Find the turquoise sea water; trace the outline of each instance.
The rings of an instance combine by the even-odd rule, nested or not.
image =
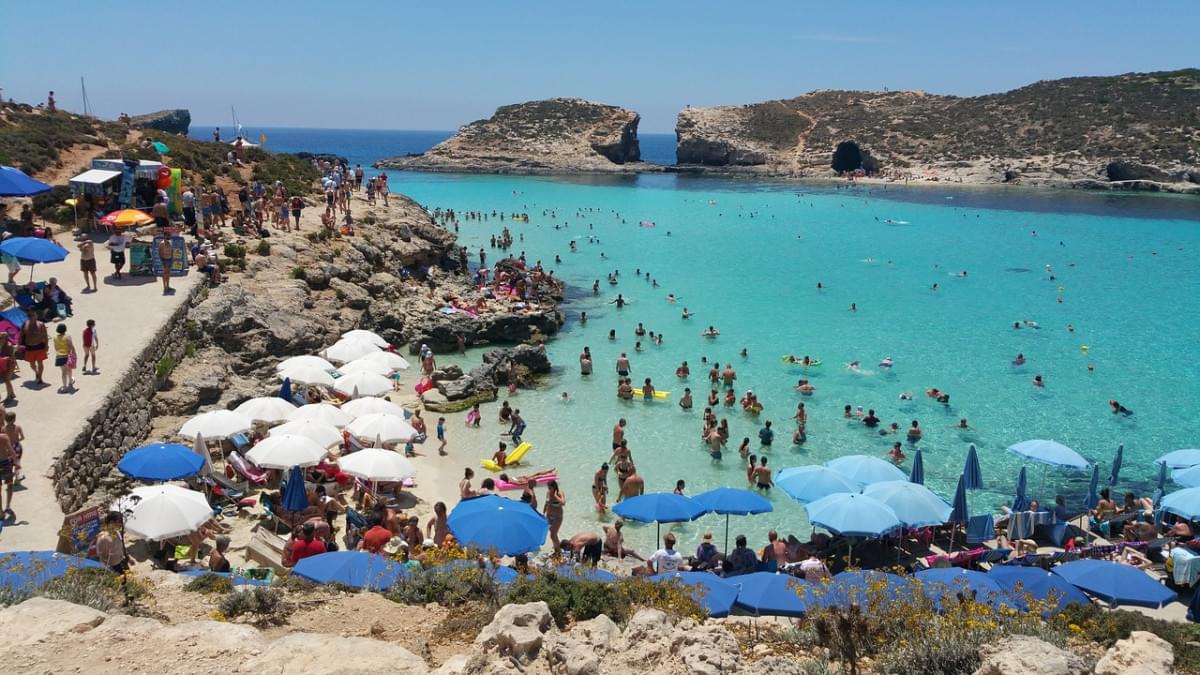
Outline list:
[[[844,404],[874,408],[885,423],[921,421],[927,485],[951,497],[970,442],[978,446],[986,487],[969,495],[972,512],[992,511],[1010,498],[1021,461],[1004,448],[1031,438],[1056,438],[1100,465],[1105,478],[1117,444],[1126,444],[1119,489],[1149,493],[1155,476],[1152,459],[1169,450],[1200,445],[1200,366],[1200,211],[1195,200],[1046,192],[965,190],[927,187],[841,190],[788,184],[661,176],[569,179],[402,174],[395,187],[430,208],[530,213],[528,225],[506,219],[461,222],[460,238],[474,253],[506,225],[518,238],[512,251],[541,262],[570,284],[567,325],[547,348],[556,371],[544,390],[522,391],[511,400],[529,422],[532,469],[557,467],[569,500],[564,534],[596,526],[590,491],[591,473],[610,456],[610,430],[619,417],[628,418],[627,438],[648,490],[670,490],[681,477],[692,495],[719,485],[745,486],[745,471],[735,449],[744,436],[761,455],[757,434],[763,420],[773,419],[777,441],[768,454],[773,468],[816,463],[854,452],[883,457],[893,441],[841,417]],[[702,357],[735,365],[738,396],[752,388],[767,407],[758,419],[735,408],[717,407],[732,427],[730,446],[721,462],[711,462],[699,439],[708,380]],[[775,490],[773,514],[734,520],[733,529],[759,540],[769,527],[807,537],[809,527],[801,506]],[[1042,466],[1030,465],[1030,492],[1045,503],[1061,492],[1078,508],[1090,474],[1050,469],[1042,490]],[[670,400],[622,402],[615,397],[614,361],[622,350],[630,355],[636,385],[649,376]],[[806,375],[818,389],[808,406],[808,441],[801,448],[790,445],[797,379]],[[490,405],[481,431],[450,429],[490,456],[499,430]],[[675,528],[692,545],[706,529],[720,532],[725,521],[715,516]],[[634,353],[636,323],[665,336],[664,344]],[[809,354],[825,363],[807,371],[780,363],[783,353]],[[586,344],[595,356],[595,375],[580,377],[577,357]],[[631,540],[645,549],[653,538],[654,527],[631,527]],[[697,407],[686,413],[676,405],[684,386],[692,387]],[[952,394],[949,409],[923,396],[931,386]],[[1131,419],[1112,415],[1106,401],[1114,398],[1137,413]],[[687,382],[676,380],[674,370],[685,359],[693,372]],[[963,416],[976,431],[966,435],[951,427]],[[633,302],[621,310],[608,303],[619,292]],[[1041,328],[1013,330],[1013,321],[1035,320]],[[710,323],[722,332],[714,341],[699,336]],[[619,286],[605,284],[606,273],[618,270]],[[1010,365],[1018,351],[1029,360],[1023,368]],[[890,371],[876,366],[887,355],[896,363]],[[662,286],[634,276],[639,267]],[[862,361],[862,374],[845,368],[853,360]],[[679,317],[685,305],[696,315],[689,321]],[[1031,384],[1036,373],[1046,379],[1044,389]],[[590,292],[595,279],[602,281],[599,297]],[[898,400],[904,390],[916,394],[913,401]],[[489,248],[489,262],[502,254]]]

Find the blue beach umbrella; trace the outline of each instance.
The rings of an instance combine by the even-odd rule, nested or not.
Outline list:
[[[63,261],[69,254],[67,249],[49,240],[38,237],[12,237],[0,243],[0,252],[16,258],[23,262],[32,263],[45,263]]]
[[[17,551],[13,552],[0,553],[0,587],[16,592],[34,591],[52,580],[62,576],[72,570],[85,568],[106,569],[101,563],[71,555],[50,551]]]
[[[995,565],[987,573],[1013,600],[1023,610],[1028,610],[1028,604],[1023,596],[1025,593],[1039,601],[1049,601],[1052,595],[1056,602],[1055,609],[1061,610],[1071,603],[1090,604],[1090,600],[1084,593],[1061,577],[1047,570],[1036,567],[1016,565]]]
[[[1098,493],[1099,477],[1099,465],[1094,466],[1091,478],[1089,482],[1088,492],[1084,501],[1084,506],[1086,510],[1096,509],[1100,498]]]
[[[689,588],[692,599],[705,609],[710,617],[718,618],[727,616],[739,594],[739,588],[733,583],[709,572],[675,572],[655,575],[648,578],[661,583],[677,583]]]
[[[911,483],[924,484],[924,466],[922,450],[918,448],[915,454],[909,479]]]
[[[1016,484],[1014,500],[1011,507],[1013,511],[1025,511],[1030,505],[1030,500],[1026,493],[1027,487],[1026,469],[1023,465],[1019,471]]]
[[[732,582],[738,589],[738,595],[734,604],[756,615],[766,615],[800,617],[804,615],[807,607],[801,598],[801,590],[806,582],[800,578],[789,575],[766,572],[757,572],[735,577]]]
[[[1171,475],[1172,480],[1185,488],[1200,487],[1200,465],[1174,470]],[[1167,464],[1160,464],[1160,474],[1164,473]]]
[[[767,499],[748,490],[727,487],[723,487],[707,491],[692,498],[697,502],[709,513],[721,514],[726,515],[725,547],[728,551],[729,515],[754,515],[773,511],[773,507]]]
[[[1066,563],[1052,568],[1052,572],[1060,576],[1073,585],[1090,594],[1117,605],[1131,605],[1158,608],[1176,599],[1176,593],[1152,578],[1142,570],[1132,566],[1110,561],[1087,559]]]
[[[464,545],[487,551],[493,550],[503,555],[514,555],[536,550],[545,542],[548,530],[548,521],[528,505],[522,502],[494,495],[487,495],[461,501],[451,513],[448,519],[448,526],[458,541]]]
[[[32,178],[20,170],[10,166],[0,166],[0,197],[26,197],[50,191],[52,186]]]
[[[1195,487],[1175,491],[1163,497],[1161,501],[1161,507],[1163,511],[1169,512],[1189,520],[1200,520],[1200,487]]]
[[[807,504],[804,508],[811,523],[824,528],[836,534],[847,536],[878,537],[888,534],[902,527],[902,523],[893,509],[875,498],[856,493],[836,493]]]
[[[205,569],[197,569],[180,572],[181,576],[192,577],[199,577],[207,575],[213,575],[228,579],[235,586],[270,586],[271,582],[261,579],[257,579],[238,574],[213,572]]]
[[[975,446],[972,443],[969,447],[964,466],[963,474],[966,490],[979,489],[984,487],[980,464]]]
[[[1159,464],[1158,478],[1153,500],[1153,507],[1157,510],[1161,504],[1162,499],[1165,494],[1165,486],[1167,474],[1167,466],[1164,462]]]
[[[436,574],[450,574],[470,572],[482,572],[492,577],[497,584],[506,585],[514,582],[519,577],[519,573],[514,569],[506,566],[495,567],[489,562],[482,569],[477,560],[459,559],[454,559],[430,569],[425,573]]]
[[[801,502],[812,502],[831,494],[858,492],[860,488],[857,484],[841,473],[826,466],[811,465],[781,469],[775,478],[773,483],[794,499]]]
[[[1073,450],[1053,440],[1036,439],[1018,443],[1009,447],[1008,451],[1026,458],[1047,465],[1044,469],[1042,485],[1045,485],[1046,470],[1051,466],[1080,470],[1086,470],[1089,465],[1086,459]]]
[[[835,470],[862,486],[877,482],[896,480],[906,480],[907,476],[893,464],[879,458],[866,455],[848,455],[826,462],[825,466]]]
[[[926,596],[930,598],[938,609],[944,609],[958,602],[959,593],[965,597],[973,595],[975,601],[993,606],[1012,605],[1005,597],[1000,586],[985,573],[953,567],[947,568],[934,568],[918,571],[914,576],[922,582],[922,590]]]
[[[399,580],[407,575],[407,570],[402,564],[380,555],[363,551],[335,551],[304,558],[298,562],[293,569],[293,574],[320,584],[338,583],[355,588],[373,590],[386,590]]]
[[[1123,443],[1118,448],[1112,462],[1112,466],[1108,482],[1108,486],[1115,486],[1119,479],[1119,474],[1122,466],[1123,456]]]
[[[948,522],[955,523],[967,523],[970,517],[965,488],[964,478],[960,475],[954,498],[952,504],[952,509]]]
[[[283,509],[293,512],[303,512],[308,506],[308,499],[305,487],[304,471],[298,466],[293,466],[289,471],[287,480],[281,498],[281,505]]]
[[[562,564],[555,568],[555,573],[557,576],[579,580],[595,581],[605,583],[611,583],[617,580],[616,575],[606,570],[580,564]]]
[[[906,481],[886,481],[867,486],[862,493],[866,496],[873,497],[891,508],[905,527],[915,528],[940,525],[948,521],[953,508],[943,499],[923,485]]]
[[[204,466],[204,458],[198,454],[190,447],[178,444],[154,443],[131,450],[124,455],[116,466],[120,471],[133,479],[151,481],[171,481],[193,476],[200,472]]]
[[[872,600],[872,592],[879,594],[880,601],[886,605],[900,600],[910,594],[912,585],[909,578],[876,570],[846,570],[835,575],[830,579],[805,585],[801,589],[801,597],[807,607],[848,607],[854,603],[865,608]]]
[[[281,398],[292,403],[293,399],[292,387],[290,379],[291,378],[285,377],[281,385],[278,395]]]
[[[613,512],[626,519],[642,522],[654,522],[658,524],[665,522],[687,522],[697,519],[706,512],[705,507],[695,500],[689,497],[672,493],[659,492],[645,494],[625,499],[613,506]]]
[[[1154,462],[1167,465],[1171,469],[1189,468],[1193,466],[1200,465],[1200,449],[1191,448],[1173,451],[1157,458]]]

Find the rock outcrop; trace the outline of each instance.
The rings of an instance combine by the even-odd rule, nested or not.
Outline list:
[[[576,99],[558,98],[499,107],[492,117],[465,125],[452,137],[419,156],[389,158],[376,163],[378,167],[433,171],[488,173],[585,173],[636,170],[641,166],[637,130],[640,118],[638,113],[613,106]]]
[[[983,662],[973,675],[1088,675],[1089,670],[1082,658],[1046,642],[1030,636],[1016,635],[985,646],[979,651]]]
[[[130,125],[134,128],[144,128],[153,129],[175,134],[186,135],[190,126],[191,118],[189,110],[185,109],[173,109],[133,116],[130,121]]]
[[[1129,638],[1117,641],[1096,664],[1095,675],[1170,675],[1175,672],[1173,645],[1150,632],[1142,631],[1133,631]]]
[[[434,412],[454,412],[466,409],[476,403],[496,401],[498,387],[513,384],[519,386],[531,386],[539,377],[550,373],[551,365],[543,346],[525,345],[491,351],[482,356],[482,364],[465,374],[455,365],[433,373],[435,388],[423,393],[422,399],[426,408]],[[516,372],[516,381],[509,383],[510,372]],[[510,371],[511,365],[515,365],[515,370]]]
[[[687,108],[679,113],[676,126],[678,171],[749,173],[758,175],[833,176],[837,170],[945,181],[1069,184],[1073,181],[1145,181],[1165,184],[1164,190],[1200,192],[1196,177],[1200,155],[1200,69],[1045,81],[1003,93],[966,98],[911,92],[816,91],[795,98],[737,106]],[[1078,187],[1098,187],[1080,182]]]

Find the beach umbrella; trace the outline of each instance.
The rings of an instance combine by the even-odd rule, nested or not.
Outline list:
[[[812,502],[831,494],[858,492],[860,488],[856,483],[836,470],[821,465],[810,465],[806,466],[785,468],[778,472],[774,480],[774,484],[794,499],[801,502]]]
[[[557,576],[571,579],[593,581],[604,583],[611,583],[617,581],[617,576],[611,572],[588,565],[567,563],[560,565],[554,568],[554,572]]]
[[[307,385],[333,386],[334,378],[330,373],[317,367],[300,365],[294,365],[276,373],[281,381],[287,380],[294,384],[297,383]]]
[[[197,415],[184,424],[180,430],[179,435],[188,438],[195,438],[198,434],[210,439],[223,439],[250,431],[252,424],[251,420],[242,414],[228,410],[216,410]]]
[[[200,475],[207,476],[212,474],[211,456],[207,446],[207,442],[202,434],[197,434],[194,438],[192,448],[193,452],[201,457],[203,461],[203,467]]]
[[[14,167],[0,165],[0,197],[26,197],[50,191],[52,186],[32,178],[20,170]]]
[[[291,421],[302,419],[310,419],[325,422],[339,428],[346,426],[352,419],[352,417],[333,405],[325,403],[316,403],[301,406],[291,413],[288,418]]]
[[[416,476],[416,470],[412,463],[400,453],[382,448],[366,448],[339,458],[338,467],[345,473],[371,481],[398,482]]]
[[[352,400],[345,403],[341,406],[341,410],[351,417],[355,418],[371,414],[380,414],[396,416],[406,420],[410,414],[401,407],[383,398],[367,397]]]
[[[1161,509],[1189,520],[1200,520],[1200,487],[1193,487],[1180,490],[1168,494],[1161,499]]]
[[[902,527],[902,523],[893,509],[875,498],[856,493],[835,493],[804,505],[805,510],[811,523],[843,536],[881,537]]]
[[[205,569],[196,569],[194,570],[188,570],[178,573],[182,576],[195,578],[209,575],[213,575],[228,579],[234,587],[243,586],[270,586],[272,582],[262,579],[258,579],[240,574],[215,572]]]
[[[482,573],[491,577],[493,581],[501,585],[507,585],[516,581],[521,576],[514,568],[507,566],[498,567],[487,561],[481,566],[479,560],[465,559],[452,559],[447,562],[426,570],[426,574],[436,574],[441,575],[452,574],[459,575],[470,572]]]
[[[104,565],[96,561],[53,551],[16,551],[0,553],[0,589],[6,589],[19,594],[26,591],[33,591],[43,586],[50,581],[77,569],[107,569]]]
[[[142,211],[135,209],[122,209],[105,214],[99,221],[101,224],[116,228],[121,228],[141,226],[150,224],[155,222],[154,218]]]
[[[1119,479],[1119,475],[1123,459],[1123,444],[1119,445],[1113,460],[1111,471],[1108,480],[1108,486],[1115,486]]]
[[[877,482],[895,480],[906,480],[907,476],[892,463],[878,458],[866,455],[848,455],[826,462],[825,466],[835,470],[862,486]]]
[[[329,423],[314,419],[298,419],[287,422],[271,429],[270,436],[286,435],[301,436],[309,439],[315,442],[323,448],[328,448],[343,443],[343,436],[341,431]]]
[[[296,409],[295,405],[281,397],[275,396],[265,396],[248,399],[236,407],[234,411],[252,420],[270,423],[276,423],[286,420],[289,414]]]
[[[334,389],[353,398],[379,396],[392,391],[394,383],[389,378],[372,373],[356,372],[336,379],[333,385]]]
[[[297,435],[283,434],[279,435],[271,435],[255,444],[246,454],[246,459],[261,468],[283,470],[293,466],[307,467],[318,464],[326,457],[327,449],[309,438]]]
[[[294,398],[291,381],[289,377],[284,377],[277,395],[280,398],[290,403],[293,402]]]
[[[449,529],[461,544],[504,555],[515,555],[539,549],[545,541],[548,531],[548,523],[545,517],[535,511],[525,503],[493,495],[486,495],[461,501],[453,510],[448,519]]]
[[[906,481],[885,481],[867,486],[862,493],[866,496],[873,497],[891,508],[905,527],[914,528],[941,525],[949,519],[952,508],[947,502],[923,485]]]
[[[381,347],[370,341],[362,338],[354,339],[344,339],[336,342],[325,350],[321,355],[326,359],[340,363],[345,363],[373,353],[380,351]]]
[[[1047,469],[1052,466],[1081,470],[1086,470],[1090,464],[1080,455],[1066,446],[1051,440],[1037,439],[1018,443],[1009,447],[1008,451],[1034,461],[1044,464],[1042,487],[1044,489]]]
[[[943,610],[957,603],[959,594],[965,597],[973,597],[975,601],[993,606],[1012,605],[1004,596],[1001,588],[996,581],[984,573],[955,567],[923,569],[915,573],[914,577],[922,582],[921,586],[924,594],[931,599],[936,607]]]
[[[625,499],[613,506],[613,512],[626,519],[642,522],[654,522],[660,524],[664,522],[685,522],[695,520],[705,513],[705,508],[701,504],[689,497],[672,493],[661,492],[645,494]],[[660,533],[661,528],[657,527],[655,533]]]
[[[961,523],[964,524],[969,522],[970,516],[965,486],[964,477],[960,475],[952,505],[952,511],[948,522],[956,525]],[[950,550],[953,550],[954,542],[958,528],[955,525],[951,530]]]
[[[912,584],[909,578],[874,570],[845,570],[830,578],[802,586],[801,598],[807,607],[848,607],[853,604],[866,608],[872,600],[872,593],[877,593],[883,604],[889,604],[907,597],[912,593]]]
[[[914,483],[919,484],[924,484],[924,466],[922,450],[918,448],[915,454],[909,480]]]
[[[1028,609],[1028,604],[1023,596],[1025,593],[1039,601],[1049,601],[1053,595],[1056,604],[1055,609],[1061,610],[1073,602],[1086,605],[1091,602],[1087,596],[1060,576],[1042,568],[1017,565],[994,565],[987,573],[1013,600],[1023,611]]]
[[[972,443],[969,447],[965,462],[963,473],[965,487],[969,490],[975,489],[979,489],[984,487],[982,475],[977,453],[975,446]]]
[[[160,141],[153,141],[151,144],[155,151],[161,155],[169,154],[169,147],[164,143]]]
[[[1191,448],[1193,449],[1182,449],[1170,452],[1156,459],[1156,463],[1166,464],[1169,468],[1174,469],[1188,468],[1193,466],[1200,465],[1200,449]]]
[[[1030,505],[1030,500],[1026,493],[1027,487],[1026,469],[1023,465],[1019,471],[1016,484],[1014,500],[1011,507],[1014,512],[1025,511]]]
[[[122,512],[125,516],[125,531],[146,539],[159,541],[192,533],[215,515],[203,493],[167,484],[138,487],[114,503],[113,510]]]
[[[1177,470],[1172,471],[1171,477],[1173,481],[1185,487],[1200,487],[1200,465]],[[1160,464],[1160,475],[1165,469],[1167,464]]]
[[[368,373],[385,377],[389,376],[393,371],[385,365],[377,361],[370,361],[363,359],[357,359],[340,366],[337,370],[338,374],[342,376],[358,373]]]
[[[1051,571],[1082,590],[1114,605],[1130,605],[1159,608],[1176,599],[1176,593],[1151,577],[1144,571],[1132,566],[1106,560],[1083,559],[1052,567]]]
[[[1097,508],[1100,498],[1098,493],[1099,475],[1099,466],[1095,464],[1089,484],[1088,492],[1085,497],[1084,504],[1085,509],[1089,510]],[[1028,501],[1027,499],[1024,506],[1028,507]],[[1015,510],[1015,501],[1014,503],[1014,511]]]
[[[357,417],[348,424],[346,429],[361,439],[377,439],[384,443],[390,443],[407,442],[418,435],[417,430],[400,417],[382,413],[375,413]]]
[[[316,368],[323,371],[328,372],[335,370],[335,366],[327,360],[321,357],[312,355],[302,355],[288,358],[278,363],[275,368],[277,372],[299,367],[310,368]]]
[[[196,475],[204,468],[204,459],[187,446],[176,444],[154,443],[131,450],[125,454],[117,464],[117,468],[126,475],[136,480],[157,481],[172,481]]]
[[[1156,511],[1160,507],[1162,498],[1165,494],[1165,487],[1167,472],[1167,465],[1163,463],[1158,464],[1159,469],[1157,482],[1153,500],[1153,506]]]
[[[295,524],[295,514],[308,508],[309,502],[305,484],[304,471],[298,466],[292,466],[288,473],[287,479],[283,487],[280,506],[293,514],[291,526],[294,530]]]
[[[296,563],[292,571],[297,576],[322,584],[336,583],[355,588],[381,591],[386,590],[408,574],[404,565],[378,554],[362,551],[334,551],[305,558]]]
[[[725,549],[728,550],[729,527],[730,515],[753,515],[774,511],[771,503],[763,497],[748,490],[726,487],[706,491],[692,498],[698,503],[709,513],[721,514],[726,515],[725,542]]]
[[[738,594],[734,604],[756,615],[767,615],[797,617],[803,616],[806,610],[806,605],[801,597],[802,589],[808,583],[796,576],[767,572],[756,572],[731,578],[729,582],[738,588]]]
[[[355,359],[356,361],[379,362],[394,371],[409,369],[410,365],[403,357],[393,352],[384,350],[380,350]]]
[[[390,343],[375,332],[363,329],[352,329],[341,334],[341,338],[347,340],[361,340],[373,343],[381,349],[385,349],[389,347]]]
[[[69,254],[67,249],[47,239],[39,237],[12,237],[0,243],[0,252],[13,257],[25,263],[47,263],[63,261]]]
[[[713,618],[724,617],[728,615],[739,593],[739,588],[732,583],[710,572],[672,572],[650,576],[651,580],[661,583],[676,583],[688,588],[693,601],[705,609],[708,615]]]

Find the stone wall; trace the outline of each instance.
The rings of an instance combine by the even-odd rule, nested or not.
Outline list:
[[[207,285],[200,284],[193,287],[188,298],[159,328],[151,341],[132,363],[71,444],[60,454],[51,471],[56,497],[66,514],[92,503],[107,503],[117,496],[126,493],[130,481],[116,470],[116,464],[126,451],[142,443],[150,426],[152,400],[156,392],[155,370],[160,360],[168,356],[178,363],[183,357],[188,339],[188,314],[207,294]]]

